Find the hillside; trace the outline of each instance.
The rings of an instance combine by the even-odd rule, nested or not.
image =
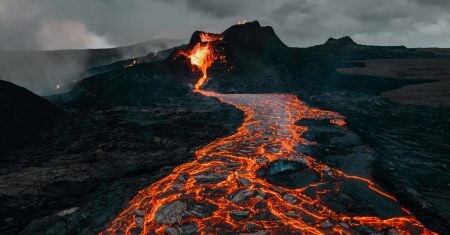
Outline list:
[[[86,76],[86,71],[92,68],[127,59],[144,56],[151,52],[167,49],[182,43],[180,40],[164,39],[157,39],[122,47],[106,49],[89,49],[67,50],[43,51],[0,51],[0,76],[4,80],[10,81],[26,88],[35,93],[43,95],[66,92],[70,89],[73,84]]]
[[[23,88],[6,81],[0,80],[0,148],[2,151],[16,146],[22,146],[28,143],[29,140],[55,126],[56,124],[61,122],[64,116],[64,112],[46,100]]]

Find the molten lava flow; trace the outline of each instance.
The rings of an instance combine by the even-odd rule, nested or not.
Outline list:
[[[197,43],[191,50],[187,51],[182,51],[178,53],[190,59],[190,64],[198,68],[202,73],[202,77],[198,80],[194,86],[194,91],[196,92],[200,91],[200,89],[206,82],[208,77],[207,74],[207,70],[211,67],[214,62],[219,60],[224,62],[224,57],[218,54],[214,48],[211,45],[215,42],[222,40],[222,36],[217,34],[200,33],[200,38],[201,42]]]
[[[207,78],[207,70],[212,64],[215,61],[214,54],[210,52],[212,51],[209,44],[204,44],[198,43],[192,50],[186,53],[187,52],[182,52],[182,54],[189,58],[191,62],[191,64],[195,66],[199,69],[200,69],[202,73],[202,77],[198,80],[194,87],[194,91],[196,91],[200,90],[201,86],[206,82]]]
[[[181,53],[190,59],[191,63],[202,71],[202,77],[195,86],[195,91],[207,96],[214,97],[241,110],[246,114],[243,123],[234,134],[215,141],[196,151],[194,161],[176,167],[171,174],[140,191],[131,201],[129,206],[113,221],[108,229],[100,234],[180,234],[197,231],[202,234],[268,231],[279,234],[300,232],[304,234],[355,234],[357,227],[365,226],[373,231],[382,232],[392,228],[402,234],[433,234],[405,210],[398,217],[383,219],[373,215],[367,216],[332,210],[325,198],[341,197],[342,188],[349,185],[360,185],[374,197],[380,198],[383,202],[398,205],[395,198],[379,189],[377,185],[370,180],[362,177],[349,175],[322,163],[313,156],[297,151],[295,147],[300,144],[306,146],[315,144],[303,138],[308,126],[296,125],[297,121],[304,119],[326,120],[337,128],[345,129],[344,117],[336,113],[312,108],[301,102],[295,95],[285,94],[219,94],[214,92],[199,90],[206,80],[207,70],[218,57],[213,50],[209,42],[200,42],[191,51]],[[272,163],[281,160],[293,162],[304,167],[304,171],[317,179],[300,188],[290,188],[273,185],[260,175],[260,170],[266,168]],[[352,207],[351,199],[347,204],[342,206]]]
[[[245,112],[245,121],[235,134],[215,141],[202,148],[195,153],[196,160],[177,167],[170,175],[142,190],[131,202],[129,207],[114,220],[107,232],[119,232],[148,234],[180,231],[187,227],[195,227],[201,234],[216,234],[220,232],[239,232],[270,231],[284,233],[297,231],[306,234],[321,234],[325,233],[344,234],[351,234],[356,232],[351,228],[363,225],[368,226],[376,231],[382,231],[392,228],[403,234],[432,234],[412,216],[405,212],[403,216],[389,219],[382,219],[375,216],[355,216],[334,211],[326,205],[324,197],[338,197],[343,185],[353,182],[360,183],[374,190],[374,195],[396,204],[395,198],[383,192],[370,180],[360,177],[347,175],[320,162],[313,157],[296,151],[294,147],[299,144],[308,145],[313,144],[302,137],[309,127],[295,125],[296,121],[304,119],[328,120],[340,128],[344,123],[343,117],[335,113],[311,108],[298,100],[295,95],[281,94],[219,94],[208,91],[200,91],[203,95],[215,97],[222,102],[235,106]],[[277,160],[289,160],[301,164],[319,179],[301,188],[295,189],[272,185],[258,174],[258,170]]]

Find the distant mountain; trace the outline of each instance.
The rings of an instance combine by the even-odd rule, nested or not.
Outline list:
[[[23,88],[6,81],[0,80],[0,148],[1,150],[26,143],[30,139],[44,131],[45,131],[59,123],[65,114],[63,111],[46,100]]]
[[[182,40],[170,39],[156,39],[122,47],[105,49],[88,49],[66,50],[44,51],[0,51],[0,77],[5,80],[13,82],[30,90],[38,94],[45,95],[55,93],[60,93],[69,90],[74,82],[78,81],[85,76],[84,72],[92,68],[109,64],[118,61],[147,55],[149,52],[163,50],[181,44]]]
[[[263,50],[273,50],[282,49],[287,47],[280,39],[276,34],[272,27],[268,26],[261,26],[258,21],[254,21],[245,24],[232,26],[226,30],[222,33],[223,37],[223,42],[228,43],[247,50],[251,50],[256,52]]]
[[[328,39],[325,44],[327,46],[356,46],[357,44],[348,36],[344,36],[346,37],[338,38],[340,39],[330,38]]]

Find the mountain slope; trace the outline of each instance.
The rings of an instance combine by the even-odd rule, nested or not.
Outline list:
[[[84,72],[91,68],[100,66],[123,60],[147,55],[149,52],[163,50],[181,44],[181,40],[167,39],[157,39],[122,47],[103,49],[85,49],[65,50],[43,51],[0,51],[0,77],[6,80],[22,86],[38,94],[45,94],[60,93],[69,89],[75,81],[78,81],[85,76]]]
[[[23,88],[6,81],[0,80],[0,149],[4,150],[7,148],[23,144],[34,136],[54,126],[60,121],[64,114],[63,111],[44,99]]]

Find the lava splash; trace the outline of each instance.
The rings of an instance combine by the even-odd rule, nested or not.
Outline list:
[[[292,94],[220,94],[200,89],[207,79],[207,70],[220,56],[214,53],[211,43],[222,38],[204,37],[192,50],[180,53],[189,58],[192,64],[202,71],[202,76],[195,86],[195,91],[207,96],[214,97],[245,112],[245,120],[234,134],[215,141],[196,151],[194,161],[176,167],[171,174],[140,191],[131,201],[129,205],[111,224],[102,234],[215,234],[260,232],[276,234],[357,234],[358,227],[365,226],[369,231],[382,232],[390,230],[403,234],[435,234],[428,230],[406,210],[401,211],[401,215],[386,219],[375,215],[363,215],[340,212],[331,207],[324,198],[336,197],[344,186],[352,183],[363,186],[375,197],[380,198],[388,203],[399,204],[394,197],[386,193],[370,180],[362,177],[349,175],[322,163],[313,156],[297,151],[296,146],[301,145],[306,146],[316,144],[304,138],[309,126],[297,124],[299,120],[322,120],[337,128],[345,129],[345,119],[340,114],[309,107]],[[299,188],[285,187],[273,184],[260,174],[260,170],[280,161],[293,162],[317,178]]]

